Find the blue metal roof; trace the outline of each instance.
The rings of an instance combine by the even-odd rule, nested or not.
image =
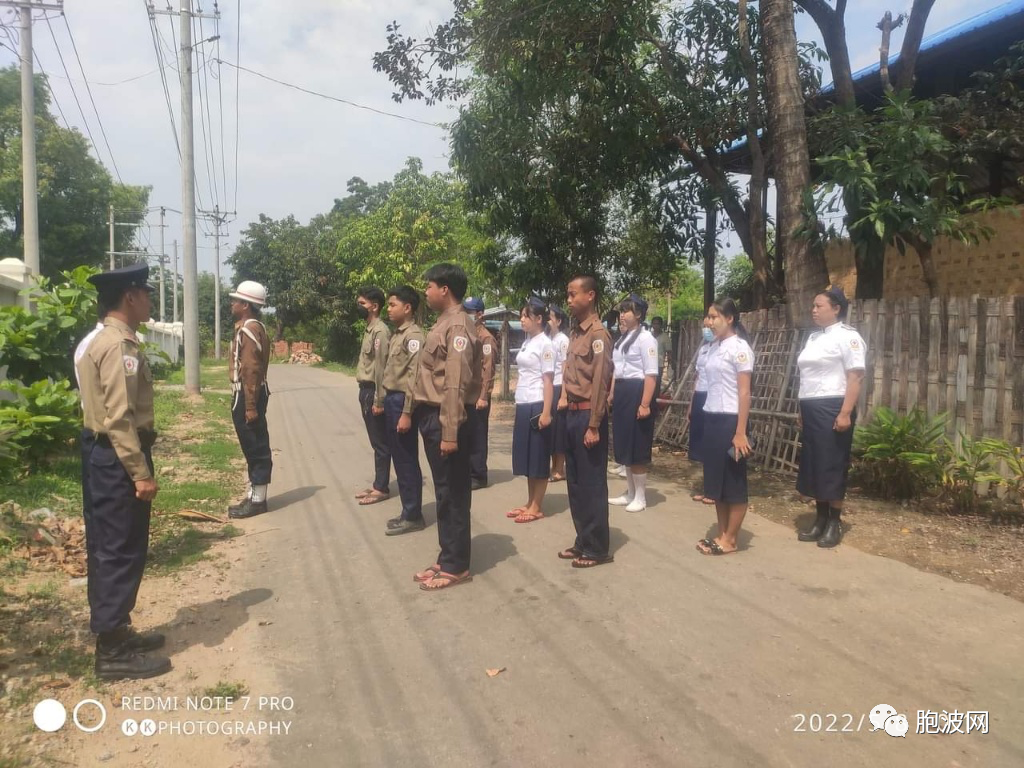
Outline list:
[[[1024,0],[1011,0],[1001,5],[955,24],[924,39],[920,48],[920,55],[951,42],[971,32],[997,24],[1007,19],[1024,13]],[[879,74],[881,64],[877,62],[852,74],[854,82]],[[890,67],[901,59],[898,52],[890,57],[889,62]],[[834,86],[830,85],[823,87],[823,92],[830,92]]]

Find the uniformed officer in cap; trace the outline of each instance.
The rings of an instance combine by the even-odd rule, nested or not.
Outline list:
[[[229,507],[229,516],[233,518],[247,518],[267,511],[267,492],[272,472],[272,456],[266,415],[270,393],[267,378],[271,349],[268,335],[260,317],[261,308],[266,304],[267,296],[266,287],[254,281],[242,281],[234,292],[230,293],[232,315],[236,321],[230,354],[231,363],[230,378],[233,393],[232,406],[232,418],[242,451],[247,463],[249,491],[245,499],[237,505]]]
[[[464,270],[454,264],[437,264],[425,273],[427,303],[439,316],[426,338],[420,354],[419,369],[414,390],[416,415],[435,486],[437,523],[440,551],[436,563],[413,576],[423,590],[434,591],[470,581],[471,528],[470,515],[472,493],[469,460],[470,435],[467,412],[479,400],[481,383],[479,361],[481,351],[472,320],[461,305],[468,283]]]
[[[475,319],[477,337],[481,345],[480,367],[481,373],[481,390],[479,398],[470,414],[472,441],[470,460],[471,464],[472,489],[477,490],[488,486],[488,470],[487,466],[489,431],[489,418],[491,407],[491,401],[500,346],[494,336],[484,324],[485,305],[483,299],[476,297],[467,297],[463,303],[465,311]]]
[[[147,653],[164,645],[164,637],[157,633],[138,633],[131,627],[131,617],[147,558],[151,504],[158,490],[150,451],[155,440],[152,375],[136,334],[137,327],[150,318],[152,287],[148,285],[148,265],[137,265],[95,275],[89,279],[97,288],[99,304],[106,315],[103,330],[91,341],[77,365],[84,414],[83,461],[89,461],[87,476],[91,499],[91,515],[87,519],[88,575],[91,630],[97,634],[95,673],[100,679],[145,678],[163,674],[172,668],[169,659]]]
[[[584,275],[569,282],[567,294],[568,306],[577,322],[570,335],[570,344],[563,372],[563,385],[558,408],[566,411],[566,457],[569,504],[577,535],[573,545],[557,554],[562,559],[570,559],[575,568],[589,568],[611,562],[607,479],[606,468],[608,457],[608,398],[613,372],[611,335],[603,325],[597,312],[598,284],[594,276]]]

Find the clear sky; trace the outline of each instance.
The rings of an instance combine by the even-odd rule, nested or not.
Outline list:
[[[238,76],[238,165],[235,169],[235,70],[224,65],[218,84],[216,64],[210,64],[205,78],[195,80],[209,101],[216,188],[207,171],[197,99],[196,150],[199,195],[204,205],[238,213],[222,241],[222,258],[230,253],[243,227],[263,213],[276,218],[294,214],[301,222],[329,209],[335,198],[345,196],[345,181],[356,175],[374,183],[391,178],[411,155],[421,157],[428,172],[447,169],[448,137],[443,129],[392,118],[295,91],[242,72]],[[67,123],[86,132],[72,86],[97,145],[97,156],[112,170],[111,153],[125,183],[152,185],[151,204],[181,208],[180,167],[164,94],[145,0],[65,0],[66,21],[51,13],[49,25],[38,11],[34,31],[35,48]],[[393,103],[388,78],[372,70],[372,54],[385,46],[386,24],[397,19],[407,31],[421,36],[450,15],[451,2],[437,0],[220,0],[220,57],[287,82],[378,109],[429,122],[442,123],[454,116],[451,107]],[[855,0],[846,15],[854,69],[877,61],[878,33],[874,26],[886,10],[908,11],[911,0]],[[929,21],[926,35],[1001,4],[1004,0],[938,0]],[[171,58],[178,32],[178,18],[158,15],[159,40],[171,65],[166,71],[176,121],[180,110],[176,56]],[[212,237],[200,236],[199,269],[213,271]],[[168,215],[167,243],[182,239],[180,216]],[[816,29],[807,17],[797,17],[800,39],[816,38]],[[92,88],[94,111],[72,46],[69,28]],[[141,234],[158,251],[158,230],[153,228]],[[17,62],[12,51],[0,48],[0,64]],[[9,28],[18,24],[11,12],[3,10],[0,19]],[[214,11],[214,0],[192,0],[206,12]],[[215,35],[213,21],[203,22],[204,37]],[[223,154],[221,150],[220,92],[223,96]],[[97,110],[111,147],[109,153],[100,131]],[[202,46],[213,59],[218,54],[214,43]],[[68,81],[57,51],[62,52],[72,80]],[[893,50],[898,52],[902,30],[893,37]],[[156,0],[157,7],[165,8],[169,0]],[[240,12],[241,34],[235,35]]]

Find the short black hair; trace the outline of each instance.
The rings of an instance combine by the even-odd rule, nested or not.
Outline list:
[[[365,299],[370,302],[376,303],[378,307],[378,311],[383,309],[385,304],[385,297],[383,291],[379,288],[375,286],[365,286],[358,289],[357,293],[357,297]]]
[[[410,305],[413,313],[417,313],[420,302],[420,295],[414,288],[408,285],[403,285],[392,288],[388,293],[388,297],[394,296],[402,303]]]
[[[574,277],[570,282],[580,281],[582,285],[584,292],[589,292],[593,291],[595,295],[595,304],[600,298],[600,292],[599,283],[596,277],[590,274],[582,274]]]
[[[431,266],[424,274],[424,281],[434,283],[440,287],[447,287],[457,301],[461,302],[465,296],[468,285],[468,279],[463,269],[457,265],[448,263],[442,263]]]
[[[652,325],[656,323],[659,323],[664,324],[664,320],[665,319],[660,316],[654,316],[651,320]]]
[[[818,294],[827,298],[833,308],[838,309],[837,319],[844,322],[848,317],[849,302],[841,288],[833,286],[829,289],[821,292]]]

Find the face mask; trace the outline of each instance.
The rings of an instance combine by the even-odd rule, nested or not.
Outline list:
[[[369,310],[365,307],[361,305],[357,304],[356,307],[357,315],[362,319],[367,319],[369,315]]]
[[[714,333],[712,329],[704,326],[703,331],[703,338],[705,342],[710,342],[714,340]]]

